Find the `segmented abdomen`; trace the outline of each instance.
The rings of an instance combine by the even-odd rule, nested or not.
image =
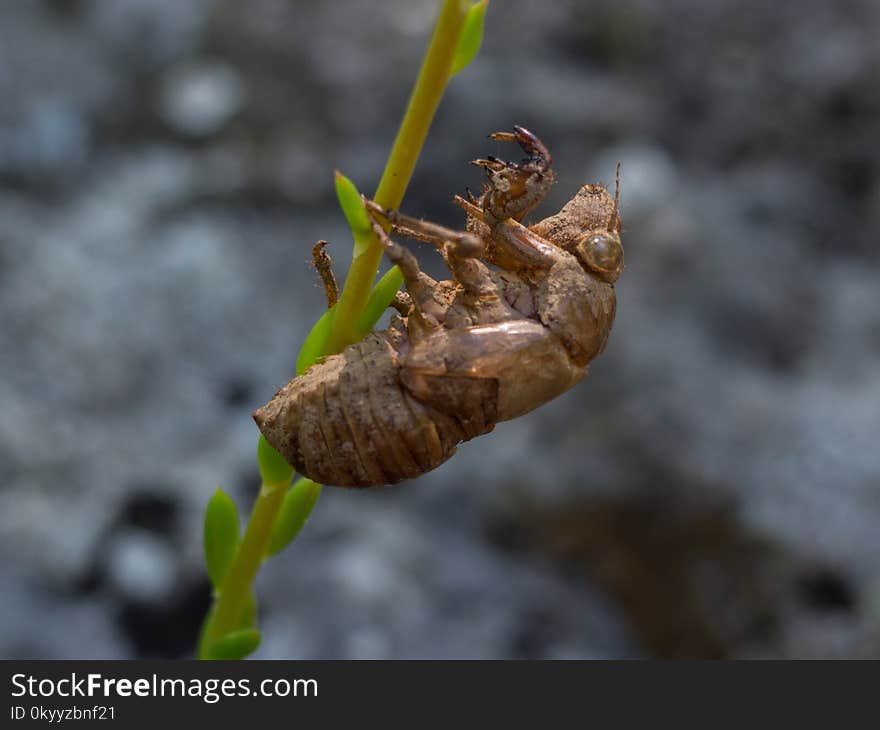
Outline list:
[[[378,332],[317,364],[282,388],[268,404],[254,413],[254,418],[265,437],[299,473],[323,484],[343,486],[370,486],[393,483],[418,476],[434,468],[452,455],[458,442],[478,434],[469,432],[457,419],[445,415],[415,399],[399,381],[400,362],[397,347],[406,336],[398,332]]]

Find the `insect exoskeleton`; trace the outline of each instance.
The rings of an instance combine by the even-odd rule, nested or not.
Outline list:
[[[584,185],[558,213],[527,227],[521,220],[545,198],[554,178],[549,150],[534,134],[521,127],[489,135],[496,140],[519,142],[527,157],[517,164],[490,157],[473,161],[487,171],[487,181],[480,197],[454,198],[467,214],[466,231],[455,231],[365,201],[388,258],[402,270],[408,296],[394,303],[399,312],[387,330],[375,331],[337,355],[327,357],[287,383],[254,417],[263,435],[299,473],[326,485],[362,487],[390,484],[421,475],[447,460],[461,443],[492,430],[496,423],[521,416],[573,387],[586,373],[588,365],[604,348],[615,317],[614,283],[624,268],[617,186],[614,197],[601,185]],[[439,282],[421,271],[413,254],[389,237],[376,221],[385,219],[394,233],[436,245],[453,277]]]

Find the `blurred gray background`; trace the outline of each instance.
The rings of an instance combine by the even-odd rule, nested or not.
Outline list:
[[[585,181],[611,182],[620,160],[627,268],[618,286],[619,315],[609,346],[583,384],[554,402],[462,448],[452,461],[414,483],[363,492],[327,489],[300,539],[259,576],[264,642],[257,656],[301,658],[880,657],[880,129],[880,5],[874,0],[776,2],[757,0],[614,0],[537,2],[493,0],[482,53],[449,87],[403,207],[410,213],[460,226],[451,196],[481,182],[466,160],[485,154],[519,156],[485,134],[520,123],[542,135],[554,154],[559,181],[542,212],[553,213]],[[328,238],[340,275],[350,258],[350,238],[333,196],[332,170],[341,168],[365,191],[375,187],[433,22],[436,0],[367,2],[266,0],[2,0],[0,12],[0,657],[189,657],[210,595],[200,556],[204,503],[220,483],[247,512],[258,484],[252,411],[292,375],[297,348],[324,305],[308,252],[315,239]],[[426,268],[439,274],[437,256],[421,249]]]

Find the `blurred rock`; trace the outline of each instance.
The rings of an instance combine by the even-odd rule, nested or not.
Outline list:
[[[64,99],[39,99],[23,118],[17,134],[6,140],[6,149],[0,152],[3,167],[9,172],[23,173],[29,175],[44,175],[71,169],[81,169],[89,154],[90,138],[90,129],[78,110]]]
[[[182,3],[171,0],[90,0],[86,5],[85,23],[107,50],[120,57],[132,68],[157,66],[190,54],[199,47],[203,33],[213,7],[217,4],[216,0],[192,0]]]
[[[0,604],[0,637],[3,659],[124,659],[128,654],[124,639],[109,617],[113,608],[103,599],[79,600],[68,595],[56,594],[35,583],[33,578],[14,570],[0,573],[3,589],[3,600]]]
[[[143,530],[129,530],[116,537],[107,548],[109,559],[107,567],[108,578],[112,588],[126,600],[142,603],[152,603],[161,604],[168,601],[174,585],[177,567],[177,559],[173,550],[159,538]]]
[[[169,69],[162,83],[160,103],[163,119],[177,131],[186,136],[202,137],[218,133],[240,109],[246,100],[246,92],[243,80],[232,66],[216,62]]]

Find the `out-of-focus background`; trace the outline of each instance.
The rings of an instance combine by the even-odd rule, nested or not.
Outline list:
[[[327,489],[303,534],[259,579],[264,642],[256,656],[297,658],[880,657],[880,43],[880,5],[874,0],[767,2],[760,0],[597,0],[544,2],[497,0],[489,8],[484,47],[474,63],[450,85],[403,207],[410,213],[460,226],[451,196],[481,181],[466,161],[482,154],[520,155],[485,135],[519,122],[543,136],[553,153],[559,181],[542,212],[553,213],[583,182],[611,181],[620,160],[627,268],[618,286],[618,319],[607,350],[582,384],[556,401],[461,448],[454,460],[412,484],[363,492]],[[375,187],[434,20],[436,0],[370,2],[263,0],[18,0],[0,8],[0,657],[189,657],[209,595],[200,553],[202,509],[218,483],[247,511],[257,487],[253,410],[292,374],[297,348],[324,304],[308,254],[315,239],[328,238],[341,275],[350,257],[350,237],[334,200],[332,170],[342,169],[365,191]],[[440,274],[436,254],[420,250],[426,268]]]

